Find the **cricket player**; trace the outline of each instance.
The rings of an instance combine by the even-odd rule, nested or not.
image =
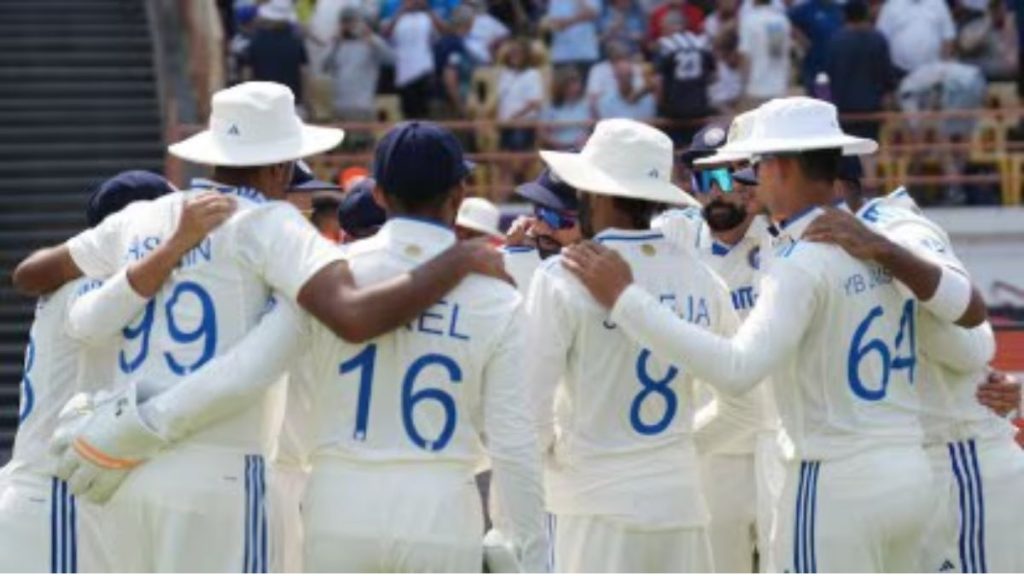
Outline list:
[[[685,365],[671,363],[626,335],[554,257],[543,264],[534,277],[527,303],[530,349],[528,374],[546,462],[546,503],[554,524],[554,570],[560,572],[707,572],[714,569],[707,535],[708,513],[702,496],[693,434],[696,381]],[[621,251],[637,270],[640,283],[659,299],[659,315],[676,316],[718,334],[728,335],[738,324],[726,287],[707,267],[659,233],[650,231],[650,221],[662,204],[696,204],[691,197],[671,183],[673,156],[672,140],[662,132],[634,120],[602,120],[580,153],[540,152],[551,173],[580,191],[580,226],[584,236]]]
[[[1006,529],[1024,514],[1024,455],[1013,441],[1013,426],[976,399],[978,383],[984,381],[995,350],[995,338],[988,324],[969,330],[944,322],[925,310],[921,312],[917,331],[921,350],[919,362],[923,383],[918,389],[922,402],[921,420],[936,486],[933,518],[922,542],[921,569],[931,571],[986,572],[1012,572],[1024,570],[1024,552],[1016,535]],[[905,189],[900,189],[884,198],[877,198],[857,207],[857,218],[840,211],[828,214],[808,230],[807,238],[834,242],[856,257],[871,257],[872,247],[895,241],[952,272],[967,277],[967,270],[955,254],[947,233],[925,217]],[[956,345],[954,354],[948,354],[946,340],[966,338],[968,345]]]
[[[710,512],[709,535],[717,571],[741,573],[777,571],[770,559],[770,537],[774,514],[784,479],[779,443],[778,417],[768,382],[764,382],[740,397],[718,394],[697,412],[695,439],[701,458],[702,483]],[[726,142],[727,130],[716,124],[710,124],[695,135],[690,147],[680,157],[689,174],[691,188],[703,208],[699,211],[692,208],[668,211],[653,225],[686,247],[695,248],[701,259],[724,280],[730,290],[733,307],[741,319],[746,318],[756,301],[763,252],[770,251],[767,219],[753,189],[757,182],[750,168],[735,170],[734,156],[714,154]],[[754,111],[739,115],[729,128],[729,141],[749,136],[754,120]]]
[[[64,482],[54,477],[55,462],[48,451],[50,439],[57,425],[57,414],[74,394],[112,379],[117,350],[112,339],[84,338],[79,328],[79,317],[68,314],[73,303],[87,296],[101,281],[83,278],[67,283],[39,299],[26,353],[18,428],[11,461],[0,471],[0,540],[4,549],[0,557],[0,572],[59,572],[96,571],[108,569],[102,536],[97,528],[97,510],[88,503],[79,503]],[[89,226],[94,227],[132,202],[153,199],[172,192],[173,188],[161,177],[147,172],[129,170],[110,178],[95,189],[88,201],[86,215]],[[183,213],[174,236],[154,254],[172,260],[178,259],[230,213],[231,204],[215,197],[205,197],[194,201]]]
[[[918,304],[946,320],[979,325],[970,286],[942,287],[943,282],[954,282],[940,268],[896,247],[866,263],[833,246],[803,241],[804,232],[831,202],[839,156],[872,153],[877,144],[841,133],[833,105],[806,97],[773,100],[759,108],[752,137],[732,149],[752,155],[758,167],[758,194],[777,223],[779,234],[772,263],[763,279],[757,303],[733,339],[725,339],[661,313],[657,299],[631,283],[627,265],[613,251],[587,245],[568,251],[563,260],[602,304],[611,310],[610,320],[650,348],[676,360],[723,391],[744,392],[770,374],[784,429],[793,444],[773,547],[776,559],[786,571],[912,571],[918,567],[918,547],[931,507],[931,469],[921,444],[920,403],[915,391],[917,354],[916,329]],[[912,298],[892,278],[902,279]]]
[[[357,289],[337,247],[322,239],[294,207],[280,201],[291,178],[292,161],[335,147],[343,136],[340,130],[305,126],[295,114],[293,94],[284,86],[253,81],[221,91],[214,96],[209,129],[169,148],[173,155],[214,166],[214,181],[194,181],[194,190],[135,205],[97,227],[31,259],[24,285],[35,288],[81,274],[105,278],[164,243],[184,201],[202,189],[233,197],[239,206],[233,217],[190,252],[135,321],[124,329],[117,378],[117,402],[106,405],[93,431],[74,436],[62,462],[72,490],[102,501],[118,486],[117,482],[93,484],[96,470],[134,471],[106,506],[109,540],[117,550],[117,571],[181,571],[256,572],[268,569],[268,535],[264,451],[269,442],[265,394],[149,461],[145,461],[169,442],[136,417],[139,403],[161,389],[166,389],[231,347],[258,323],[273,289],[288,301],[296,302],[336,333],[358,342],[401,324],[426,307],[417,298],[439,298],[476,265],[493,266],[491,256],[484,257],[476,246],[459,246],[414,272],[365,289]],[[246,360],[256,368],[272,359],[258,356]],[[127,427],[131,434],[116,435]]]

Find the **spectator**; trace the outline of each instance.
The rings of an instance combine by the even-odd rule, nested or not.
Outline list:
[[[1018,40],[1012,17],[1008,15],[1003,0],[990,0],[988,11],[975,16],[962,27],[958,36],[957,47],[961,62],[978,66],[989,81],[999,81],[1014,80],[1017,72]]]
[[[557,70],[554,74],[551,103],[542,111],[542,120],[546,122],[587,122],[593,120],[592,109],[584,96],[582,78],[578,70],[570,67]],[[541,147],[546,149],[563,150],[567,151],[581,148],[589,133],[589,127],[585,125],[576,126],[544,126],[541,130]]]
[[[445,27],[436,14],[428,8],[426,0],[403,0],[403,6],[384,28],[384,35],[390,38],[395,54],[395,85],[398,89],[403,116],[407,119],[423,118],[427,115],[430,101],[433,95],[435,66],[432,46],[434,37]]]
[[[378,79],[382,65],[393,63],[394,54],[389,45],[379,36],[374,33],[358,9],[347,8],[341,12],[339,20],[339,31],[324,61],[323,72],[333,79],[333,106],[337,118],[346,121],[373,121],[375,117],[375,97]]]
[[[310,99],[312,95],[311,82],[308,67],[308,57],[303,41],[295,24],[297,16],[291,0],[272,0],[259,6],[257,28],[250,43],[243,71],[243,78],[247,80],[270,81],[288,86],[294,94],[297,105],[307,111],[311,110]]]
[[[934,63],[952,56],[954,39],[956,33],[953,20],[945,0],[886,0],[879,13],[876,25],[878,29],[886,38],[889,44],[892,60],[901,77],[926,64]]]
[[[379,13],[378,0],[316,0],[308,25],[309,33],[306,44],[310,60],[311,70],[318,71],[323,68],[323,64],[334,44],[334,40],[338,30],[338,24],[342,11],[346,9],[354,9],[368,25],[375,28]]]
[[[634,84],[634,89],[638,90],[642,88],[645,82],[643,68],[640,62],[635,61],[633,54],[625,44],[612,41],[606,47],[607,58],[590,68],[587,78],[586,89],[586,95],[595,115],[597,104],[605,94],[615,91],[617,87],[614,72],[614,66],[621,61],[629,62],[633,70]]]
[[[612,42],[624,44],[631,53],[637,53],[641,50],[646,31],[645,18],[633,0],[612,0],[600,22],[600,37],[602,45],[607,46]]]
[[[472,9],[474,13],[472,24],[468,35],[465,39],[466,47],[480,65],[490,65],[493,61],[499,45],[511,35],[508,27],[488,12],[485,0],[465,0],[463,5]]]
[[[678,13],[683,19],[687,30],[696,33],[702,33],[704,24],[704,13],[699,7],[686,0],[667,0],[651,13],[647,34],[648,42],[653,46],[664,34],[662,27],[663,19],[670,13]]]
[[[549,0],[547,13],[542,25],[552,31],[550,53],[551,63],[555,65],[577,65],[583,73],[599,58],[597,23],[601,10],[601,0]]]
[[[846,25],[829,43],[825,67],[829,76],[833,102],[841,114],[873,112],[883,110],[886,96],[893,88],[893,73],[888,44],[884,36],[873,28],[869,20],[869,8],[864,0],[849,0],[845,7]],[[879,122],[873,121],[849,122],[843,121],[845,132],[862,137],[878,140]]]
[[[460,0],[423,0],[421,7],[438,17],[442,21],[447,20],[450,16],[452,11],[460,4]],[[379,14],[381,21],[386,22],[397,18],[403,11],[407,0],[381,0]]]
[[[469,52],[466,43],[466,38],[470,31],[475,15],[473,9],[467,6],[459,6],[453,11],[449,26],[450,32],[441,38],[435,48],[435,65],[438,75],[438,84],[441,88],[439,95],[440,110],[436,116],[451,118],[461,118],[466,116],[465,107],[471,84],[473,71],[476,65],[475,57]]]
[[[256,29],[255,25],[258,9],[256,5],[241,5],[233,9],[234,33],[228,45],[228,54],[227,81],[229,86],[237,84],[243,81],[243,71],[248,54],[252,37]]]
[[[677,146],[685,147],[700,128],[700,120],[710,113],[708,91],[715,69],[715,62],[706,36],[686,30],[685,23],[679,13],[670,13],[663,19],[662,26],[665,34],[658,42],[655,62],[659,83],[659,112],[661,116],[679,123],[668,131]]]
[[[627,61],[618,61],[613,68],[617,88],[603,96],[597,107],[597,116],[599,120],[614,118],[624,118],[648,122],[654,119],[656,115],[656,106],[654,97],[646,88],[639,90],[634,89],[632,63]]]
[[[717,42],[720,37],[731,32],[738,34],[739,18],[739,10],[740,0],[717,0],[715,10],[704,19],[704,31],[713,45]]]
[[[816,76],[825,69],[825,62],[829,41],[843,25],[843,14],[841,8],[832,0],[807,0],[790,8],[788,13],[797,43],[802,47],[804,54],[800,74],[801,82],[808,94],[812,94]]]
[[[527,38],[519,38],[510,43],[504,57],[498,78],[497,95],[497,118],[499,122],[534,121],[538,119],[543,100],[543,83],[539,69],[534,65],[531,41]],[[503,127],[500,132],[501,149],[508,151],[525,151],[534,149],[535,139],[535,130],[531,127]],[[526,167],[526,163],[513,162],[509,164],[512,177],[521,176]]]
[[[771,5],[771,0],[755,0],[753,5],[740,18],[739,49],[742,59],[742,65],[745,102],[743,107],[752,108],[769,99],[783,96],[787,93],[790,70],[790,51],[791,45],[790,24],[786,16]]]
[[[719,35],[714,44],[716,67],[716,72],[712,83],[709,88],[709,95],[710,105],[722,113],[731,114],[737,113],[743,93],[743,81],[741,69],[742,59],[738,50],[738,30],[732,29]]]

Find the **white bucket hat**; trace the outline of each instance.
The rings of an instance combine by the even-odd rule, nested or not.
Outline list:
[[[500,230],[500,211],[494,204],[482,198],[473,197],[464,199],[459,207],[456,222],[457,226],[479,232],[495,238],[504,238],[504,234]]]
[[[556,176],[582,192],[592,193],[662,203],[699,205],[695,199],[671,182],[674,158],[672,140],[661,131],[640,122],[624,119],[610,119],[599,122],[580,153],[540,151],[540,155]]]
[[[261,19],[270,21],[283,22],[297,22],[298,18],[296,9],[292,0],[270,0],[270,1],[260,5],[257,12],[257,16]]]
[[[341,129],[305,125],[295,112],[294,97],[289,87],[271,82],[248,82],[216,92],[213,97],[208,129],[170,146],[167,150],[174,156],[200,164],[237,167],[270,165],[303,158],[332,149],[342,141],[344,133]]]
[[[771,100],[757,109],[752,135],[748,138],[723,146],[722,151],[726,153],[737,152],[749,155],[808,151],[834,148],[841,149],[846,156],[872,154],[879,148],[875,141],[845,134],[840,127],[835,106],[825,101],[807,97],[789,97]]]
[[[751,154],[732,151],[727,151],[730,147],[751,137],[756,119],[757,108],[737,115],[731,122],[727,135],[725,144],[718,148],[713,155],[695,160],[693,165],[701,167],[748,160]]]

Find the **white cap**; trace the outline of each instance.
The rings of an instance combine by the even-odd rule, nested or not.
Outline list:
[[[672,183],[674,159],[672,141],[666,134],[648,125],[628,119],[600,120],[580,153],[540,151],[541,157],[557,177],[582,192],[643,200],[660,203],[700,205],[691,196]]]
[[[257,12],[257,16],[261,19],[270,21],[287,22],[297,22],[298,19],[293,0],[270,0],[260,5]]]
[[[840,127],[836,107],[830,103],[809,97],[790,97],[771,100],[757,110],[752,135],[733,143],[727,143],[720,151],[727,153],[738,152],[750,155],[809,151],[834,148],[841,149],[844,155],[861,155],[874,153],[879,148],[875,141],[845,134]]]
[[[504,238],[504,234],[500,230],[500,211],[494,204],[482,198],[473,197],[464,199],[460,205],[456,221],[457,226],[479,232],[497,238]]]
[[[173,155],[195,163],[222,166],[263,166],[299,159],[332,149],[342,141],[344,133],[341,129],[305,125],[295,112],[294,97],[289,87],[271,82],[248,82],[216,92],[213,97],[208,129],[170,146],[168,150]]]
[[[746,153],[728,151],[728,147],[733,146],[751,136],[754,126],[758,109],[754,109],[737,115],[732,121],[729,128],[725,144],[718,148],[713,155],[695,160],[694,165],[700,167],[748,160],[750,155]]]

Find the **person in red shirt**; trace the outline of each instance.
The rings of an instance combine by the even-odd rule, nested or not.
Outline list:
[[[662,22],[666,15],[673,12],[677,12],[683,17],[685,29],[695,34],[703,33],[704,13],[699,7],[685,0],[667,0],[653,10],[650,16],[647,37],[648,43],[654,45],[663,34]]]

